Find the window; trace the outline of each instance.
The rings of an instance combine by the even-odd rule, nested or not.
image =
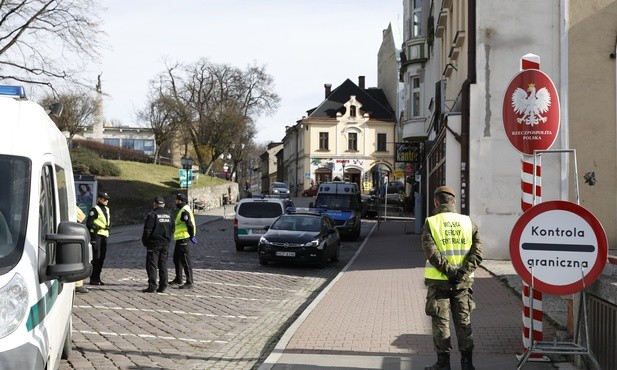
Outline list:
[[[116,146],[120,146],[120,139],[104,138],[103,140],[104,144]]]
[[[56,164],[57,184],[58,195],[59,201],[60,217],[60,221],[69,221],[69,213],[68,198],[67,189],[66,174],[65,169]]]
[[[422,0],[412,0],[413,4],[412,15],[410,21],[411,22],[410,27],[410,37],[413,38],[422,36],[421,20],[422,14],[421,15],[422,5]]]
[[[350,108],[350,112],[349,116],[352,117],[356,117],[356,107],[355,105],[351,105]]]
[[[353,151],[357,151],[357,133],[349,133],[348,136],[348,150]]]
[[[420,79],[417,75],[411,78],[411,117],[420,117]]]
[[[319,150],[328,150],[328,133],[326,132],[320,132],[319,135]]]
[[[378,133],[377,136],[377,151],[387,151],[386,146],[386,141],[387,135],[384,133]]]
[[[26,227],[28,220],[28,208],[30,191],[31,175],[31,161],[24,157],[17,157],[0,155],[0,274],[4,274],[10,270],[20,261],[24,246],[26,231]]]
[[[133,139],[123,139],[122,142],[122,146],[123,148],[133,150],[135,146],[135,140]]]

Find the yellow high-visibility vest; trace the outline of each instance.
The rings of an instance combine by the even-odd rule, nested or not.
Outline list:
[[[188,205],[185,205],[177,212],[175,222],[174,240],[185,239],[190,237],[190,235],[186,223],[181,218],[182,213],[186,210],[189,214],[193,225],[195,228],[195,218]],[[194,231],[196,232],[196,227]]]
[[[104,213],[99,205],[95,205],[94,207],[97,211],[97,218],[93,221],[93,225],[96,225],[98,228],[97,234],[107,237],[109,236],[110,216],[110,212],[108,206],[104,206],[106,213]],[[107,219],[104,215],[107,214]],[[91,229],[90,232],[94,232]]]
[[[435,242],[437,248],[446,258],[451,266],[461,267],[465,257],[469,253],[472,243],[472,223],[470,217],[453,212],[444,212],[427,218],[431,231],[432,236]],[[426,279],[441,280],[448,280],[447,276],[438,270],[427,260],[425,266],[425,272],[424,276]],[[469,277],[473,277],[472,273]]]

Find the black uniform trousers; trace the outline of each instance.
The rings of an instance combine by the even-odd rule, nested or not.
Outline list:
[[[183,280],[183,270],[186,275],[186,284],[193,284],[193,280],[192,265],[190,256],[189,243],[189,238],[176,240],[173,256],[173,262],[175,267],[175,271],[176,275],[174,280],[180,284]]]
[[[156,246],[147,247],[146,265],[146,269],[148,277],[148,288],[152,290],[157,288],[157,269],[158,271],[158,288],[165,289],[168,284],[168,272],[167,268],[168,250],[168,245],[160,245]]]
[[[91,262],[93,267],[91,276],[90,277],[90,282],[98,283],[101,282],[101,273],[106,255],[107,247],[107,237],[99,234],[93,235],[91,233],[91,238],[94,242],[92,245],[93,258]]]

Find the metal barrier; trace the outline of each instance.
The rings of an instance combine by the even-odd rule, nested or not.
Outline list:
[[[617,336],[617,306],[594,295],[588,293],[587,298],[589,314],[589,330],[590,334],[589,341],[589,345],[602,369],[617,369],[617,353],[615,345]]]

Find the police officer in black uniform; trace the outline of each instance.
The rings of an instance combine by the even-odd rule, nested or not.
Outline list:
[[[171,214],[165,207],[165,202],[163,196],[154,198],[153,210],[146,216],[142,238],[142,242],[147,249],[146,267],[148,278],[148,288],[141,291],[147,293],[160,292],[164,292],[167,286],[168,282],[167,261],[169,245],[173,237],[174,225]],[[159,277],[157,286],[157,267]]]

